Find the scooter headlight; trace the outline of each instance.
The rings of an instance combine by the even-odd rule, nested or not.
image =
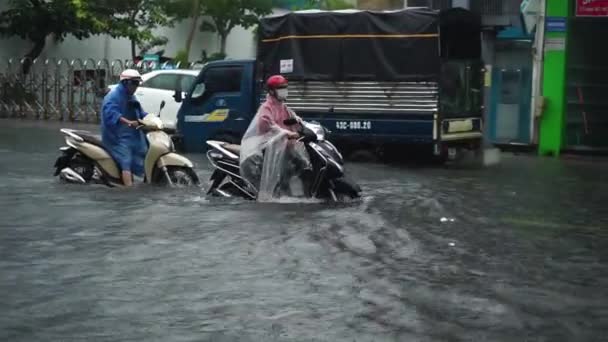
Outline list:
[[[317,140],[320,141],[325,140],[326,129],[321,125],[318,123],[314,121],[313,121],[309,123],[304,123],[307,128],[314,132],[317,137]]]
[[[210,157],[214,159],[222,159],[223,157],[224,156],[220,153],[215,151],[210,151],[209,154]]]

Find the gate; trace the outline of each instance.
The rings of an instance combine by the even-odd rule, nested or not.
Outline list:
[[[141,62],[135,64],[130,60],[82,59],[69,60],[65,59],[30,60],[23,58],[0,59],[0,118],[17,118],[98,123],[100,118],[100,109],[105,91],[109,85],[118,83],[120,73],[124,70],[130,68],[137,69],[143,73],[157,66]],[[25,63],[31,65],[28,74],[23,73]],[[197,65],[191,64],[185,69],[192,69]],[[160,68],[164,69],[168,63],[164,63]]]

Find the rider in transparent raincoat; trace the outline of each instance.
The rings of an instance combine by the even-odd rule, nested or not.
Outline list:
[[[266,200],[283,195],[293,195],[290,184],[293,177],[310,170],[311,166],[308,154],[303,143],[297,140],[300,136],[297,130],[300,125],[301,119],[290,109],[284,103],[287,97],[287,81],[282,75],[270,76],[266,83],[268,94],[265,101],[260,107],[256,115],[250,124],[241,141],[240,162],[242,176],[258,189],[258,200]],[[298,123],[291,125],[284,123],[284,119],[295,119]]]

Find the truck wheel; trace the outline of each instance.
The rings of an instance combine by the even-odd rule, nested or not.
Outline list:
[[[431,165],[441,166],[445,165],[448,160],[447,154],[443,154],[443,153],[439,155],[435,155],[431,156],[430,161]]]
[[[378,163],[379,159],[377,155],[370,150],[362,149],[358,149],[360,150],[356,150],[349,155],[348,159],[354,162],[373,163]]]

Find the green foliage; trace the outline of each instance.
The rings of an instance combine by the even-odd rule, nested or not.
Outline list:
[[[110,13],[105,9],[94,6],[83,0],[55,0],[51,1],[37,0],[10,0],[11,8],[0,14],[0,34],[7,36],[17,36],[35,42],[42,40],[53,33],[57,40],[63,40],[69,33],[80,39],[86,38],[93,34],[105,32],[108,28],[108,20]]]
[[[218,52],[212,54],[209,57],[206,50],[203,50],[202,53],[202,62],[205,63],[217,60],[222,60],[226,58],[227,57],[226,53]]]
[[[180,68],[187,68],[189,64],[188,55],[186,51],[184,50],[180,50],[176,55],[174,62],[175,64],[180,63]]]
[[[173,21],[167,14],[167,0],[101,0],[107,6],[114,9],[114,13],[110,20],[110,25],[108,29],[108,33],[115,37],[125,37],[131,40],[133,58],[135,58],[135,46],[143,47],[147,46],[150,42],[156,43],[155,46],[164,45],[160,42],[166,42],[166,38],[155,36],[152,32],[154,28],[161,26],[171,26]]]
[[[23,66],[23,73],[28,73],[32,60],[38,57],[43,50],[48,36],[53,35],[56,41],[63,41],[67,35],[72,35],[79,39],[87,38],[92,35],[107,32],[111,26],[113,13],[107,6],[103,6],[105,0],[93,2],[82,0],[9,0],[10,8],[0,14],[0,36],[16,36],[31,41],[33,45],[30,51],[25,55],[27,59]]]
[[[140,49],[140,54],[142,55],[147,53],[148,51],[157,46],[162,46],[166,45],[168,41],[168,37],[154,37],[154,38],[148,41],[139,43],[138,46]]]
[[[14,102],[17,104],[22,105],[26,103],[32,103],[37,99],[36,95],[30,92],[20,83],[13,83],[5,82],[0,85],[0,100],[5,103]]]
[[[319,9],[323,10],[335,10],[350,9],[355,7],[352,4],[344,0],[306,0],[304,6],[297,6],[292,9],[295,10]]]
[[[195,13],[193,13],[193,8],[199,6],[195,6],[195,2],[202,0],[166,0],[165,3],[165,13],[170,17],[177,20],[181,20],[190,18],[195,16]]]
[[[9,0],[10,8],[0,14],[0,35],[9,36],[17,36],[32,41],[35,45],[26,57],[35,58],[39,55],[44,47],[46,37],[53,35],[57,41],[62,41],[68,35],[72,35],[79,39],[87,38],[95,34],[109,34],[113,37],[127,37],[133,42],[133,46],[137,45],[144,47],[150,42],[160,43],[159,37],[154,36],[152,31],[155,27],[171,25],[172,22],[166,13],[168,4],[167,0],[16,0]]]
[[[323,9],[330,10],[331,10],[351,9],[355,7],[354,6],[346,1],[344,0],[327,0],[323,1],[324,5]]]
[[[231,30],[237,26],[248,28],[257,24],[259,17],[268,14],[272,12],[272,0],[205,0],[202,4],[203,13],[210,18],[203,21],[200,28],[203,31],[217,32],[220,37],[221,43],[221,48],[220,52],[225,53],[226,39]]]

